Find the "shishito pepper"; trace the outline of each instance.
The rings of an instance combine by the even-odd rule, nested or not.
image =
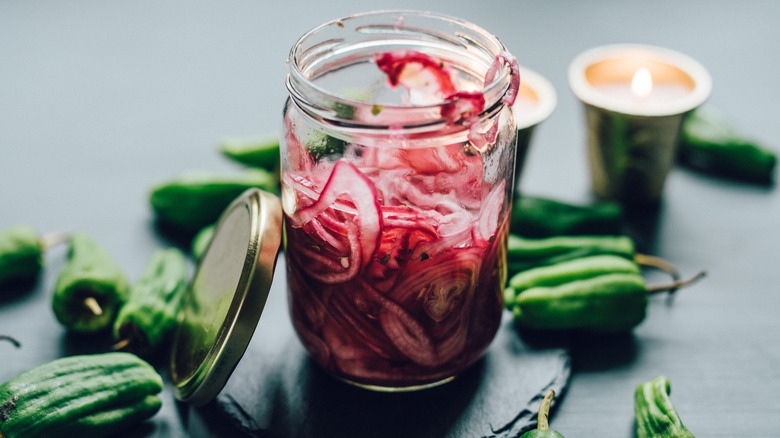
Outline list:
[[[677,280],[668,284],[648,286],[637,267],[632,267],[633,262],[613,256],[603,256],[569,260],[553,266],[536,268],[516,275],[519,279],[512,278],[504,295],[507,307],[513,312],[515,322],[522,327],[545,330],[582,330],[607,333],[627,331],[640,323],[645,317],[649,294],[678,288],[689,284],[704,276],[704,271],[689,280]]]
[[[553,287],[539,287],[528,289],[516,296],[512,308],[515,321],[522,327],[547,330],[559,330],[576,329],[600,332],[619,332],[629,330],[640,323],[645,317],[648,295],[641,275],[620,273],[621,274],[608,274],[582,280],[577,280]]]
[[[67,262],[59,273],[52,300],[52,309],[59,322],[69,330],[80,333],[94,333],[111,329],[117,313],[127,297],[128,283],[122,270],[109,253],[90,236],[83,232],[77,232],[70,235],[69,240],[70,245]]]
[[[22,373],[0,385],[0,438],[43,438],[68,436],[98,438],[111,436],[135,424],[152,417],[161,407],[161,400],[157,395],[163,388],[161,376],[147,363],[130,353],[107,353],[103,354],[75,356],[59,359],[36,367]]]
[[[0,232],[0,284],[12,281],[22,281],[34,279],[39,275],[43,265],[43,246],[38,234],[32,226],[26,225],[17,225]]]
[[[192,240],[190,246],[190,250],[192,257],[196,260],[200,260],[208,248],[214,235],[216,226],[212,224],[201,229]]]
[[[612,255],[596,255],[574,259],[570,261],[536,268],[523,271],[512,276],[505,291],[505,305],[511,310],[514,306],[516,296],[526,290],[536,287],[548,287],[557,286],[571,281],[587,279],[601,275],[617,273],[636,274],[641,275],[640,266],[631,260],[620,256]]]
[[[278,174],[280,169],[280,144],[278,135],[254,138],[228,138],[221,141],[219,147],[223,155],[239,163],[252,167],[261,168],[273,173]]]
[[[255,187],[273,193],[279,181],[269,172],[262,169],[249,169],[238,174],[223,174],[211,172],[186,173],[174,179],[156,185],[150,190],[149,202],[158,220],[184,233],[193,234],[208,225],[216,222],[222,212],[232,201],[246,190]]]
[[[588,205],[582,204],[574,204],[555,199],[526,195],[518,192],[513,201],[510,217],[510,232],[528,238],[542,238],[566,235],[613,235],[620,234],[623,223],[622,207],[616,202],[604,201]]]
[[[683,424],[669,397],[671,388],[669,380],[662,375],[652,380],[639,384],[635,390],[634,399],[634,406],[637,438],[694,438],[694,436]]]
[[[177,325],[177,318],[182,299],[188,287],[188,267],[185,255],[175,248],[155,250],[139,279],[131,286],[127,300],[121,308],[114,324],[113,335],[117,342],[116,348],[142,355],[151,354],[169,341]]]
[[[532,268],[549,265],[572,259],[593,255],[606,254],[613,254],[632,259],[635,255],[635,246],[633,240],[627,236],[599,236],[561,236],[533,239],[510,234],[507,249],[507,258],[509,275]]]
[[[546,238],[527,238],[510,234],[508,240],[507,251],[508,275],[513,276],[519,272],[534,268],[556,264],[561,262],[594,255],[615,255],[630,259],[643,266],[658,268],[670,274],[675,280],[679,279],[679,274],[672,264],[661,258],[636,252],[634,243],[631,237],[620,235],[568,236],[557,236]]]
[[[38,277],[43,267],[43,254],[46,249],[65,240],[67,235],[58,232],[41,238],[33,226],[22,224],[0,231],[0,285],[16,281],[31,281]]]
[[[737,179],[762,184],[773,184],[777,158],[775,152],[742,135],[726,117],[711,108],[697,110],[687,117],[683,124],[677,160],[682,165],[716,176]]]
[[[553,390],[550,390],[545,396],[540,406],[537,421],[537,428],[524,433],[520,438],[564,438],[563,435],[556,431],[549,428],[549,419],[548,421],[550,407],[555,394]]]

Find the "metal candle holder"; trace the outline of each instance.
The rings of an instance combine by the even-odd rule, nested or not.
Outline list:
[[[515,183],[517,188],[519,183],[530,142],[536,127],[550,116],[557,103],[557,97],[554,87],[547,79],[534,71],[520,66],[520,86],[514,109],[518,133],[516,158],[515,163]]]
[[[569,67],[569,84],[576,97],[584,104],[588,131],[588,142],[592,189],[597,198],[621,201],[625,204],[648,204],[658,202],[662,195],[666,178],[674,162],[681,126],[685,116],[705,101],[711,92],[712,84],[710,76],[706,69],[690,57],[668,49],[644,45],[609,45],[588,50],[575,58]],[[660,90],[672,86],[683,89],[678,96],[663,96],[661,92],[651,99],[610,92],[608,88],[623,84],[628,87],[634,74],[641,68],[647,69]]]

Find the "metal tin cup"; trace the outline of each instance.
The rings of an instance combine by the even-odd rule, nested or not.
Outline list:
[[[291,49],[287,84],[290,96],[285,106],[282,142],[282,200],[285,216],[285,248],[290,310],[294,328],[313,360],[337,378],[362,387],[384,391],[411,391],[448,382],[483,356],[500,325],[509,209],[512,193],[517,129],[512,107],[518,90],[518,65],[497,38],[485,30],[462,20],[426,12],[386,11],[355,15],[323,24],[301,37]]]
[[[588,50],[574,59],[569,68],[569,83],[572,90],[584,105],[588,132],[587,140],[593,193],[599,198],[615,200],[628,204],[655,204],[661,199],[667,176],[674,162],[681,128],[685,116],[705,101],[711,90],[711,79],[706,69],[693,59],[671,50],[646,45],[611,45]]]
[[[520,66],[520,86],[514,106],[514,111],[518,129],[517,151],[515,163],[515,188],[519,189],[525,162],[533,136],[538,126],[547,119],[555,108],[557,103],[557,95],[554,87],[545,77],[530,69]]]

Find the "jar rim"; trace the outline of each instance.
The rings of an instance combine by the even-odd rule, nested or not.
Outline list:
[[[343,43],[348,47],[355,44],[339,38],[330,38],[323,41],[316,41],[317,36],[335,28],[339,31],[368,34],[386,32],[398,35],[405,41],[414,41],[413,37],[419,34],[451,46],[453,52],[459,47],[466,49],[471,45],[476,48],[471,54],[470,58],[482,63],[478,66],[487,71],[500,55],[509,52],[499,38],[482,27],[457,17],[429,11],[406,9],[387,9],[357,13],[327,21],[303,34],[291,47],[288,58],[289,70],[286,81],[291,97],[306,108],[307,112],[312,112],[326,119],[336,120],[344,118],[327,107],[324,102],[370,111],[378,103],[354,98],[316,83],[311,76],[310,62],[337,49],[344,52]],[[440,124],[445,120],[440,116],[432,118],[431,114],[440,114],[444,105],[457,105],[461,97],[454,95],[434,103],[418,104],[407,104],[381,103],[382,111],[398,111],[418,113],[421,117],[409,118],[421,121],[411,126],[427,126]],[[484,84],[481,89],[471,91],[482,93],[485,99],[482,116],[494,113],[503,106],[502,99],[511,89],[511,69],[504,63],[490,83]],[[405,20],[410,17],[454,27],[451,35],[416,27],[406,27]],[[381,39],[372,43],[380,48]],[[373,125],[361,120],[358,124]],[[372,24],[370,20],[377,20],[377,24]],[[411,124],[403,123],[407,128]],[[396,20],[393,25],[389,20]]]

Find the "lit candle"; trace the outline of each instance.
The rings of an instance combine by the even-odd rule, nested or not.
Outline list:
[[[666,49],[642,45],[611,45],[588,50],[575,58],[569,69],[569,83],[573,92],[584,103],[589,131],[588,140],[593,190],[598,197],[619,200],[628,203],[647,203],[659,200],[667,174],[673,164],[680,128],[684,115],[699,106],[709,96],[712,84],[709,74],[698,62],[680,53]]]
[[[611,105],[619,105],[623,102],[631,102],[638,113],[649,107],[655,108],[656,111],[662,111],[669,103],[681,100],[691,93],[692,89],[686,83],[670,82],[654,83],[650,69],[641,66],[635,72],[631,80],[602,84],[596,87],[598,91],[604,94],[606,101],[610,101]]]

